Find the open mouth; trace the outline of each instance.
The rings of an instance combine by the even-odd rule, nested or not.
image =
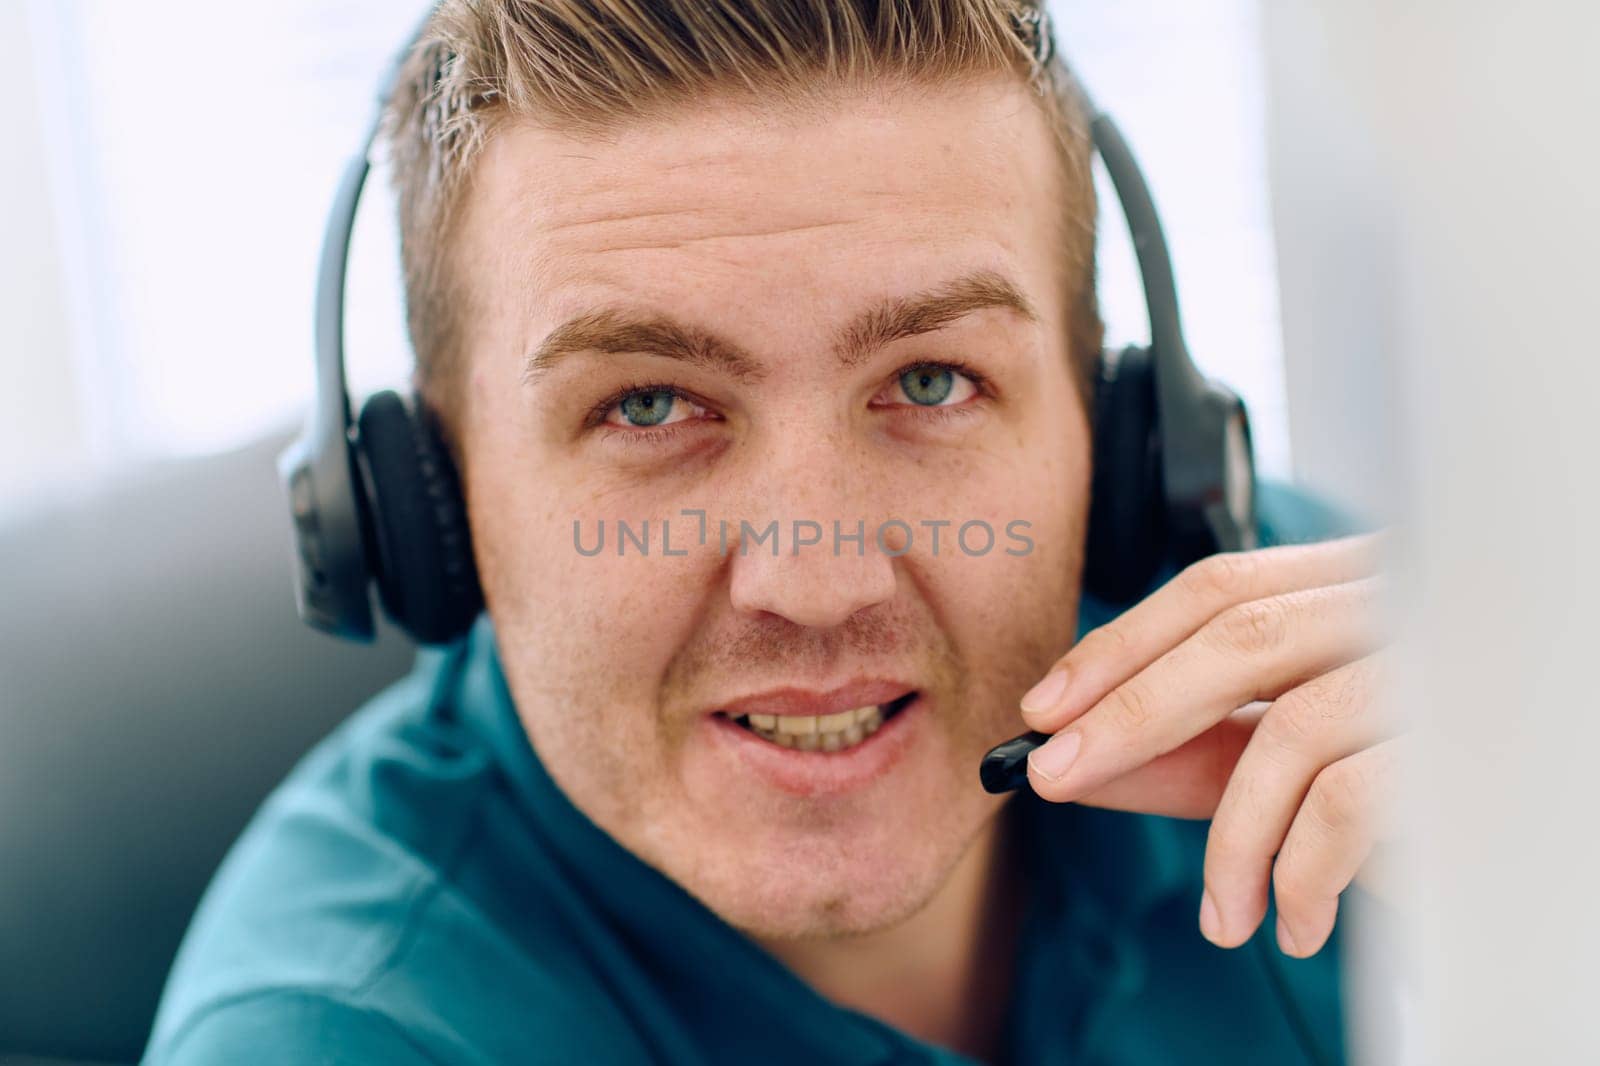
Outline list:
[[[805,751],[837,752],[847,750],[863,742],[914,700],[918,692],[911,691],[887,703],[860,707],[831,714],[815,716],[801,715],[743,714],[734,716],[721,712],[717,713],[764,740],[783,747]]]

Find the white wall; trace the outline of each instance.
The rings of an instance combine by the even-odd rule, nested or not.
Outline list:
[[[1369,127],[1355,95],[1347,90],[1318,5],[1310,0],[1263,0],[1262,9],[1268,48],[1267,134],[1280,293],[1290,434],[1297,480],[1375,517],[1390,511],[1384,474],[1395,451],[1393,352],[1389,350],[1394,293],[1394,208]]]
[[[1413,911],[1421,957],[1421,1026],[1415,1061],[1461,1064],[1600,1062],[1600,1027],[1595,1021],[1600,946],[1597,770],[1600,716],[1594,673],[1600,542],[1600,350],[1592,317],[1600,287],[1600,210],[1597,206],[1600,6],[1555,0],[1492,4],[1451,0],[1263,0],[1278,112],[1273,125],[1286,334],[1292,338],[1297,456],[1314,480],[1381,483],[1371,494],[1397,522],[1392,574],[1401,644],[1395,702],[1415,724],[1417,762],[1409,787],[1416,871]],[[1367,398],[1390,387],[1388,434],[1372,437]]]

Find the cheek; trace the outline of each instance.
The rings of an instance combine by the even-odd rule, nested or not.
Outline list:
[[[616,520],[633,517],[619,500],[597,500],[593,486],[572,463],[557,461],[540,441],[536,421],[521,390],[492,387],[511,372],[484,355],[473,380],[467,446],[471,458],[466,475],[469,515],[485,598],[501,642],[518,641],[518,661],[538,663],[541,689],[551,695],[616,705],[616,697],[649,668],[654,628],[649,621],[673,595],[674,583],[659,559],[617,558]],[[596,553],[596,535],[604,525],[604,548]]]
[[[683,636],[672,627],[695,614],[674,603],[675,585],[657,559],[615,558],[612,523],[607,522],[607,551],[590,558],[577,553],[571,536],[574,517],[580,522],[586,547],[594,546],[595,518],[560,514],[546,524],[542,512],[529,524],[518,523],[514,498],[474,522],[484,531],[480,567],[508,682],[528,738],[557,785],[596,822],[615,832],[648,820],[651,812],[672,804],[670,760],[682,741],[671,734],[682,724],[660,714],[660,680]],[[555,531],[533,536],[529,528],[546,525]]]
[[[693,595],[705,581],[686,572],[686,559],[659,557],[660,522],[651,522],[652,553],[647,559],[633,550],[618,558],[616,520],[631,516],[555,475],[553,464],[519,441],[511,415],[488,423],[502,428],[472,440],[466,488],[478,568],[507,679],[528,736],[558,784],[582,807],[607,824],[631,818],[652,799],[650,784],[672,745],[664,732],[674,725],[659,714],[660,680],[694,618]],[[604,550],[594,552],[602,525]],[[618,790],[614,783],[626,780],[637,784]],[[683,533],[673,528],[675,545]]]
[[[1071,645],[1076,630],[1077,555],[1037,521],[1032,524],[1033,547],[1027,556],[1011,556],[1001,546],[982,557],[968,557],[959,551],[938,561],[938,571],[924,568],[924,595],[960,660],[969,667],[968,689],[963,695],[961,765],[972,765],[988,747],[1022,730],[1018,700]],[[1015,541],[1007,542],[1002,536],[998,543],[1022,551]]]
[[[936,558],[924,558],[919,571],[924,594],[965,661],[976,666],[974,707],[994,708],[986,732],[1022,725],[1016,702],[1073,643],[1087,519],[1090,468],[1086,427],[1080,419],[1062,419],[1045,433],[1029,435],[1027,446],[1005,456],[975,457],[974,467],[961,482],[965,490],[946,504],[953,525],[943,531]],[[960,521],[982,520],[963,536]]]
[[[682,638],[681,625],[692,619],[697,577],[690,572],[692,560],[660,557],[662,528],[655,518],[646,526],[628,516],[620,516],[639,537],[648,539],[650,555],[642,555],[633,539],[619,558],[619,514],[586,501],[581,493],[564,494],[559,487],[507,478],[489,479],[487,472],[471,511],[486,600],[498,632],[518,639],[518,661],[538,664],[540,690],[602,708],[597,717],[608,720],[625,713],[637,715],[653,706],[660,677]],[[684,531],[673,529],[673,540],[679,541]],[[643,728],[644,722],[629,722],[630,729]]]

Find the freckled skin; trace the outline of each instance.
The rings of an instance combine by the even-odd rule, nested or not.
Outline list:
[[[1070,367],[1055,219],[1062,210],[1050,133],[1025,89],[997,83],[842,92],[804,116],[721,99],[625,126],[603,139],[511,124],[485,146],[458,233],[474,320],[460,445],[475,546],[512,693],[531,740],[560,787],[602,828],[735,925],[761,938],[826,937],[889,927],[928,904],[973,843],[991,830],[1002,800],[981,792],[976,766],[987,747],[1023,729],[1015,703],[1072,641],[1087,498],[1090,441]],[[905,679],[930,701],[915,744],[891,772],[846,797],[802,798],[763,787],[718,761],[704,740],[705,715],[729,699],[785,685],[824,688],[861,675]],[[600,304],[663,312],[738,343],[767,373],[754,384],[652,355],[573,356],[525,385],[523,359],[563,319]],[[980,267],[1012,277],[1040,316],[1036,324],[1004,310],[982,310],[932,335],[898,341],[846,369],[831,354],[833,332],[873,302],[920,292]],[[666,444],[629,445],[583,421],[589,409],[619,389],[646,385],[685,389],[712,413]],[[997,395],[939,425],[873,402],[910,364],[961,358],[992,379]],[[572,546],[575,519],[591,542],[598,523],[665,519],[687,557],[616,555],[613,526],[604,553],[585,559]],[[788,523],[797,518],[853,527],[867,521],[867,553],[787,552]],[[786,553],[718,556],[715,521],[781,522]],[[894,560],[872,550],[872,529],[893,516],[916,530],[913,551]],[[996,549],[977,559],[956,549],[957,526],[974,518],[995,528]],[[705,508],[712,523],[709,547],[694,546],[682,508]],[[1007,521],[1030,521],[1031,555],[1008,556]],[[921,519],[950,519],[934,559]]]

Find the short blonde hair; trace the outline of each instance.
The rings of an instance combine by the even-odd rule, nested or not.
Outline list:
[[[787,98],[798,106],[824,86],[890,79],[924,84],[1008,75],[1034,87],[1057,139],[1066,199],[1059,218],[1068,277],[1069,344],[1087,400],[1103,334],[1094,290],[1095,202],[1087,119],[1059,64],[1040,63],[1037,10],[1030,0],[443,0],[429,20],[401,70],[384,115],[383,135],[394,170],[409,332],[416,357],[416,385],[449,427],[460,412],[455,387],[463,347],[459,282],[450,268],[449,232],[478,152],[502,120],[527,116],[553,128],[596,133],[717,91]]]

